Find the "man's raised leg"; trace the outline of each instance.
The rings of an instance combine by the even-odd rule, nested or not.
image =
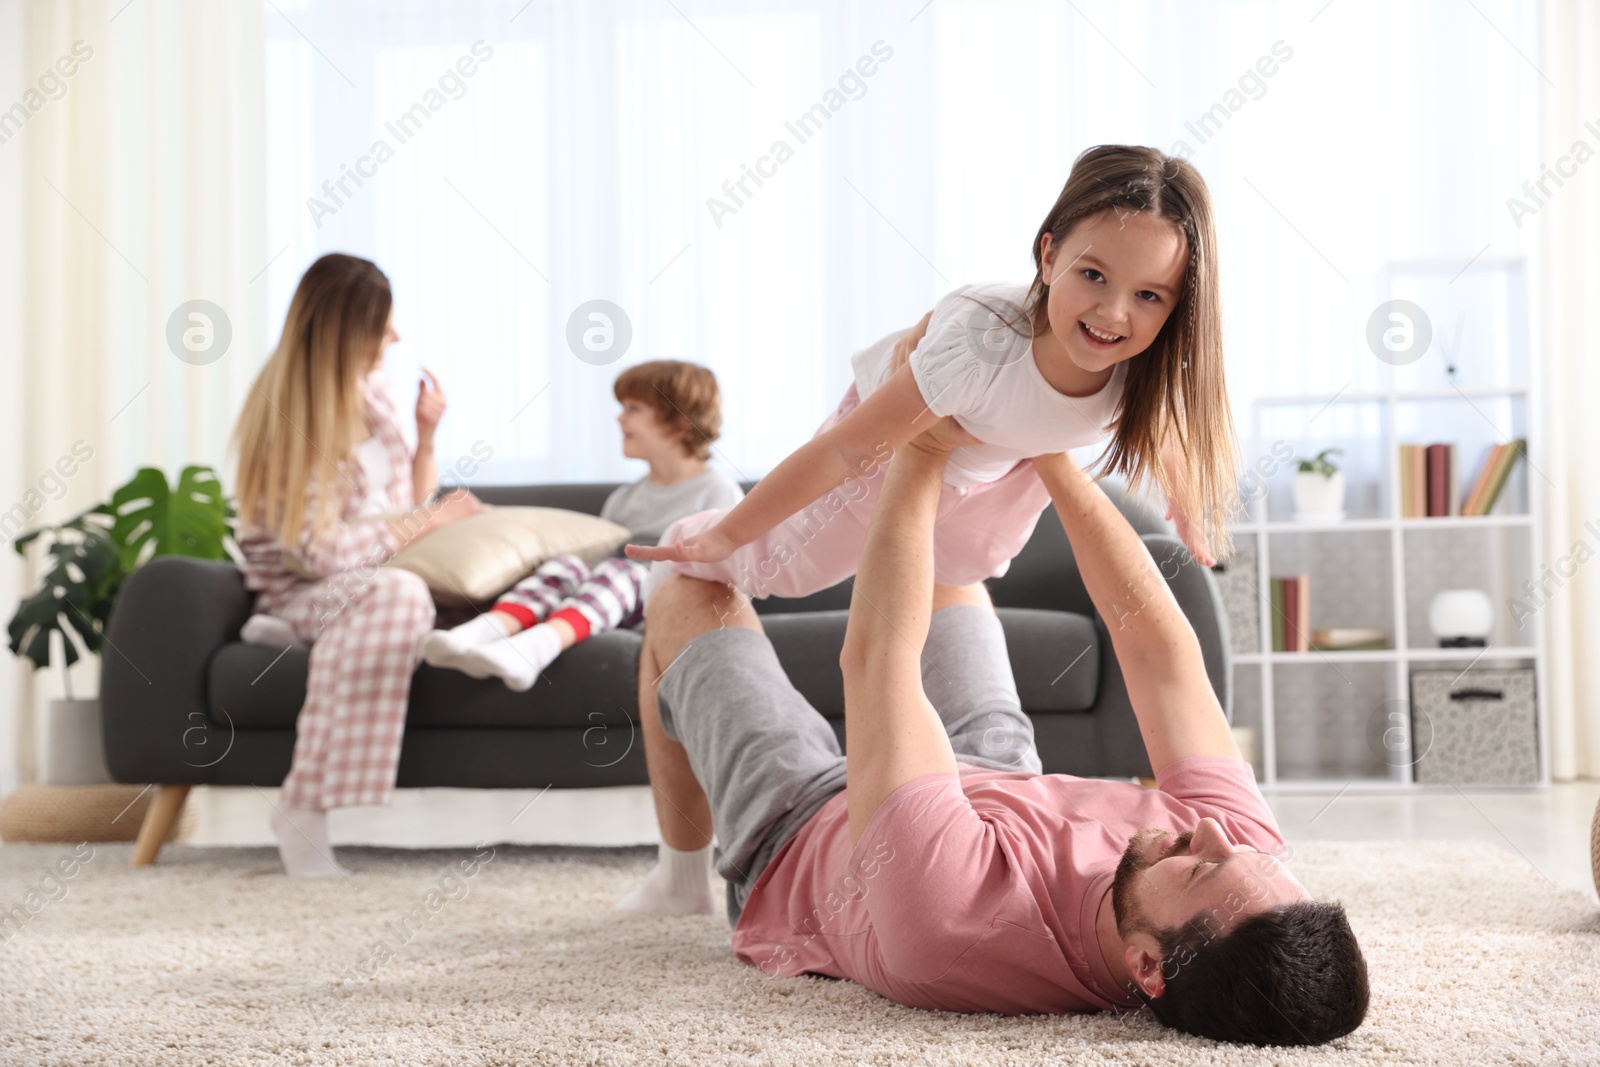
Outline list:
[[[1003,633],[986,588],[980,583],[964,586],[935,585],[929,633],[923,649],[922,671],[924,692],[943,722],[958,761],[1008,770],[1038,773],[1041,769],[1030,719],[1021,707]]]

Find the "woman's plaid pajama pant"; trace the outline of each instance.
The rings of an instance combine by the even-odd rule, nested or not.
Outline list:
[[[591,635],[612,629],[635,628],[644,619],[641,592],[648,565],[625,557],[607,557],[589,566],[576,556],[562,555],[547,561],[500,598],[494,608],[505,610],[527,625],[529,615],[535,621],[544,621],[560,610],[575,609],[589,622]]]
[[[282,785],[283,804],[320,811],[339,807],[389,804],[394,788],[412,678],[420,660],[419,642],[433,627],[436,609],[426,584],[418,575],[402,569],[376,566],[367,573],[354,570],[309,583],[258,603],[257,609],[290,622],[299,637],[311,644],[305,702],[296,721],[296,739],[291,768]]]

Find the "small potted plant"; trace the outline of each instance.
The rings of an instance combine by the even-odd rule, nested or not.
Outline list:
[[[1296,521],[1310,523],[1339,521],[1345,518],[1344,502],[1345,482],[1344,473],[1328,457],[1342,454],[1342,448],[1331,447],[1323,450],[1311,459],[1296,457],[1297,467],[1293,487]]]
[[[51,666],[55,636],[59,634],[66,698],[52,701],[43,733],[47,740],[43,780],[46,784],[77,785],[111,781],[103,753],[98,698],[73,698],[68,669],[84,655],[99,653],[115,599],[127,574],[151,557],[176,554],[226,560],[234,511],[211,468],[191,465],[182,471],[176,491],[170,487],[162,470],[144,467],[105,504],[98,505],[65,522],[20,535],[13,544],[21,556],[36,539],[45,545],[49,563],[38,589],[22,600],[8,627],[11,651],[30,660],[36,669]]]

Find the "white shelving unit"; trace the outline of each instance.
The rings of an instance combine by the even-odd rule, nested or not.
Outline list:
[[[1346,471],[1366,477],[1347,488],[1346,521],[1311,523],[1292,522],[1289,486],[1296,464],[1286,461],[1234,531],[1236,548],[1255,545],[1258,649],[1233,654],[1234,724],[1256,729],[1255,761],[1262,786],[1282,791],[1405,790],[1434,788],[1415,782],[1407,728],[1404,749],[1378,751],[1368,740],[1374,724],[1404,720],[1413,670],[1533,669],[1539,774],[1535,789],[1549,784],[1543,620],[1537,610],[1518,628],[1510,605],[1525,580],[1538,581],[1542,571],[1538,525],[1542,442],[1537,432],[1535,365],[1524,357],[1495,376],[1524,378],[1513,384],[1406,388],[1401,373],[1391,372],[1389,389],[1257,398],[1252,408],[1250,456],[1268,456],[1267,442],[1290,443],[1296,456],[1312,456],[1328,445],[1346,446]],[[1400,519],[1399,444],[1458,441],[1457,499],[1472,483],[1489,445],[1526,437],[1527,448],[1490,515]],[[1382,627],[1390,636],[1391,647],[1377,650],[1296,653],[1271,651],[1270,578],[1310,572],[1311,627]],[[1426,626],[1426,602],[1438,588],[1483,587],[1496,603],[1496,625],[1488,648],[1441,648]],[[1396,269],[1463,273],[1461,263],[1395,264]],[[1512,272],[1520,288],[1520,261],[1488,261],[1488,269]],[[1316,430],[1317,419],[1330,410],[1337,414]]]

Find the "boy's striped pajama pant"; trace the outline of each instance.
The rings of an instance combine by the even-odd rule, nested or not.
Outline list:
[[[607,557],[590,566],[576,556],[562,555],[547,561],[500,598],[493,607],[515,616],[527,627],[565,610],[575,610],[588,622],[591,634],[613,629],[634,628],[643,620],[641,592],[648,565],[625,557]]]

